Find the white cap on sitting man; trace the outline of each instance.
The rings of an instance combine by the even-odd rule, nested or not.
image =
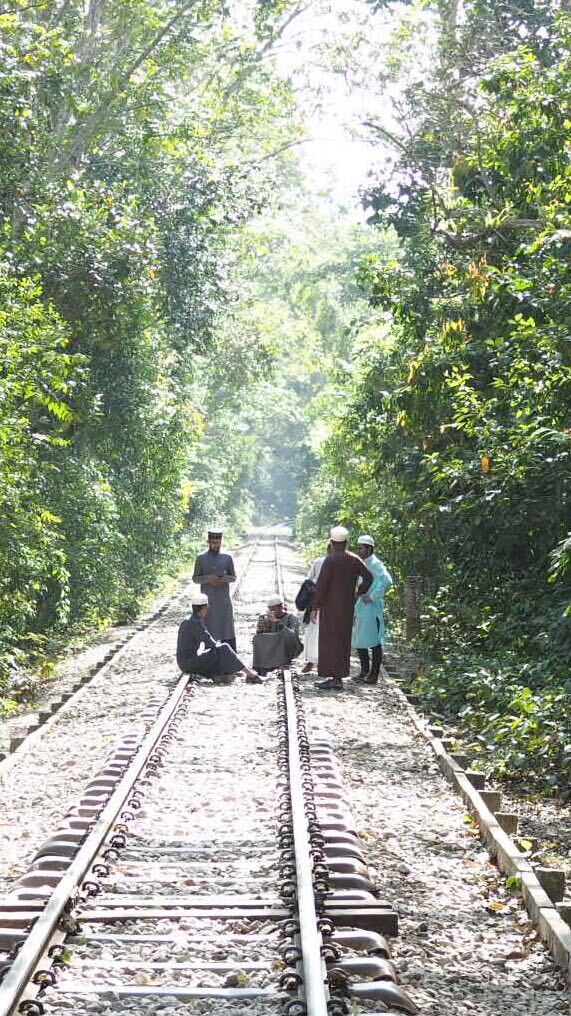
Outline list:
[[[359,536],[357,541],[357,545],[365,546],[374,547],[375,545],[374,539],[369,535],[364,534]]]
[[[270,608],[275,607],[281,605],[283,601],[282,597],[276,594],[268,598],[267,603],[267,607]]]
[[[345,527],[341,526],[333,526],[330,531],[330,537],[333,542],[338,543],[346,542],[349,535],[349,531]]]
[[[190,600],[191,606],[207,606],[209,602],[207,595],[199,591],[198,591],[191,594],[191,598]]]

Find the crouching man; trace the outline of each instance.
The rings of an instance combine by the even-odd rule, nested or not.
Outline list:
[[[245,671],[247,683],[260,683],[261,678],[241,661],[231,646],[226,643],[216,642],[208,630],[205,621],[208,611],[208,597],[200,592],[191,597],[192,614],[183,620],[179,628],[177,644],[177,663],[183,673],[196,674],[206,677],[228,679],[241,672]]]
[[[276,595],[269,598],[267,602],[267,613],[258,618],[256,633],[253,639],[253,666],[259,675],[265,676],[268,671],[272,670],[288,668],[293,660],[303,651],[303,645],[300,638],[300,626],[297,616],[288,612],[280,596]]]

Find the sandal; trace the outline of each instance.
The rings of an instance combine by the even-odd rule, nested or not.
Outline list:
[[[343,690],[343,684],[340,685],[331,678],[328,678],[324,680],[316,683],[315,688],[320,690],[327,691],[339,691]]]

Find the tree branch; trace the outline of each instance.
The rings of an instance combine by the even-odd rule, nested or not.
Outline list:
[[[39,3],[31,3],[25,6],[14,8],[8,8],[0,9],[0,16],[8,14],[15,14],[24,13],[30,10],[48,7],[50,0],[39,0]]]
[[[287,142],[281,145],[273,151],[265,154],[256,159],[240,164],[240,168],[247,167],[256,166],[270,159],[275,158],[289,149],[318,140],[318,139],[311,137],[307,138],[302,138]]]
[[[362,121],[362,126],[374,130],[381,135],[392,144],[404,153],[408,155],[409,151],[408,145],[403,140],[399,138],[382,125],[366,120],[368,121]]]
[[[498,225],[466,234],[452,233],[442,228],[437,227],[432,230],[433,234],[441,237],[454,248],[458,250],[463,250],[471,247],[491,232],[501,236],[503,231],[509,232],[527,229],[541,230],[545,224],[540,220],[517,218],[511,218]]]
[[[235,92],[242,82],[249,74],[253,68],[257,66],[272,49],[277,41],[282,38],[284,33],[292,22],[303,13],[311,6],[310,2],[304,2],[304,0],[299,0],[298,4],[285,20],[277,27],[275,31],[267,41],[255,55],[255,56],[241,72],[237,74],[236,78],[228,87],[224,93],[224,97],[228,98]]]
[[[104,94],[97,106],[88,117],[83,126],[78,129],[69,148],[56,159],[54,165],[56,171],[69,170],[81,156],[87,143],[96,133],[101,123],[105,118],[118,96],[122,93],[136,73],[169,35],[182,18],[197,4],[198,0],[186,0],[182,7],[162,28],[158,30],[148,44],[124,70],[120,75],[115,85]]]

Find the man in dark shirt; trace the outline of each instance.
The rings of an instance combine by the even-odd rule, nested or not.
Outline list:
[[[232,648],[226,643],[220,643],[215,641],[206,626],[205,619],[208,612],[208,598],[205,594],[197,593],[191,598],[192,614],[183,620],[179,628],[177,643],[177,663],[182,672],[196,674],[207,677],[228,677],[244,671],[247,683],[262,683],[263,679],[241,661]]]
[[[230,555],[221,551],[222,531],[220,527],[214,526],[208,530],[208,550],[198,555],[195,562],[193,580],[200,585],[202,593],[208,596],[209,612],[209,628],[214,638],[223,641],[236,651],[236,643],[232,603],[229,588],[236,578],[233,560]]]

